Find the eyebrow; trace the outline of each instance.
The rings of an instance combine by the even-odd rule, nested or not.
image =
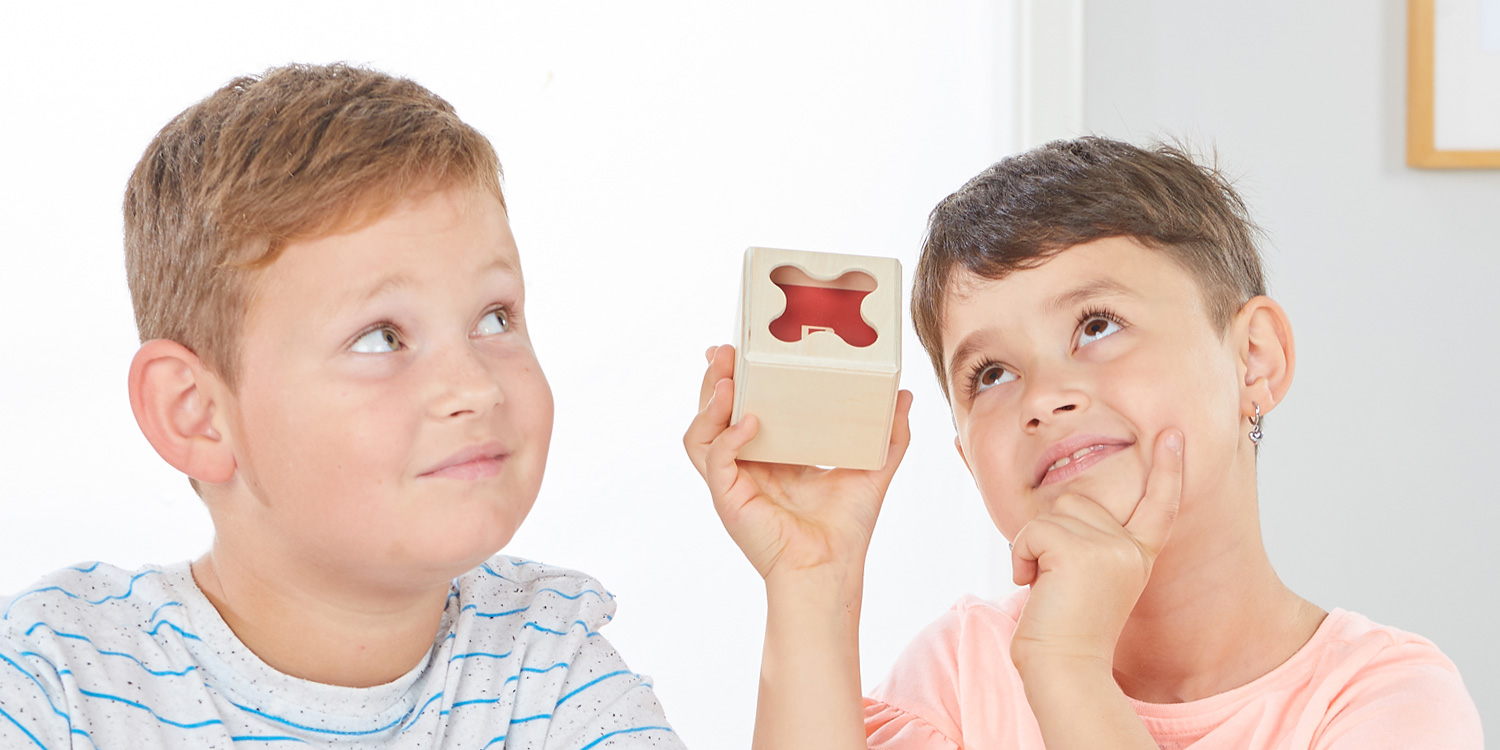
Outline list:
[[[1101,297],[1118,296],[1139,296],[1135,291],[1113,279],[1097,278],[1086,282],[1056,296],[1045,305],[1044,310],[1051,315],[1089,300]]]
[[[964,363],[978,351],[984,348],[993,337],[988,331],[978,331],[971,334],[962,341],[955,350],[949,360],[947,370],[948,382],[950,393],[958,384],[955,379],[960,365]]]
[[[1139,296],[1134,290],[1112,279],[1098,278],[1085,282],[1054,297],[1045,304],[1043,309],[1048,314],[1054,314],[1092,299],[1115,296]],[[947,369],[950,388],[957,385],[954,379],[960,366],[976,353],[986,347],[995,336],[987,331],[976,331],[960,342],[949,359]]]
[[[352,298],[353,306],[360,306],[393,291],[415,286],[416,282],[412,276],[402,273],[386,275],[367,290]],[[497,270],[511,274],[519,278],[520,274],[516,266],[503,257],[497,257],[492,261],[482,266],[475,271],[475,276],[482,276]]]
[[[392,274],[381,278],[377,283],[366,291],[353,298],[354,306],[359,306],[396,290],[407,288],[415,285],[415,280],[408,274]]]

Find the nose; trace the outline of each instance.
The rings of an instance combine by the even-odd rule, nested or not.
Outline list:
[[[452,418],[485,413],[504,402],[504,392],[498,372],[483,357],[471,340],[466,339],[446,347],[441,356],[437,357],[430,376],[434,382],[436,396],[433,402],[434,417]]]
[[[1029,433],[1065,418],[1068,414],[1084,411],[1089,405],[1088,396],[1082,388],[1069,380],[1064,372],[1053,371],[1049,372],[1034,372],[1024,397],[1024,407],[1022,411],[1023,426]]]

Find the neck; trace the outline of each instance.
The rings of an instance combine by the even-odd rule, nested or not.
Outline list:
[[[314,682],[351,687],[368,687],[392,682],[417,666],[429,651],[439,628],[449,589],[447,585],[394,593],[387,591],[354,591],[309,566],[299,566],[297,555],[259,555],[216,539],[213,549],[191,565],[194,580],[244,646],[266,663],[284,674]]]
[[[1149,584],[1131,614],[1117,644],[1114,665],[1116,679],[1124,692],[1135,699],[1156,703],[1175,703],[1201,699],[1247,684],[1286,661],[1311,638],[1326,613],[1289,590],[1277,576],[1264,550],[1254,499],[1237,506],[1250,509],[1242,518],[1182,514],[1174,528],[1172,537],[1155,564]],[[1218,507],[1237,507],[1229,502]]]

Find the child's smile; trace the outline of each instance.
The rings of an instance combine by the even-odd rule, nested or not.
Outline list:
[[[1000,530],[1010,537],[1063,492],[1082,494],[1105,506],[1121,523],[1128,519],[1143,491],[1156,437],[1167,428],[1180,428],[1199,456],[1234,455],[1239,420],[1235,358],[1229,344],[1211,325],[1194,279],[1166,255],[1125,238],[1109,238],[1069,248],[1036,267],[1014,273],[998,281],[960,276],[946,307],[943,337],[958,445]],[[1226,481],[1229,466],[1190,462],[1185,497],[1206,491],[1212,483]]]
[[[496,476],[509,455],[509,451],[497,441],[488,441],[462,449],[442,462],[418,475],[420,477],[442,478],[464,480],[478,480]]]
[[[1084,435],[1061,441],[1046,452],[1038,463],[1037,480],[1034,487],[1068,481],[1100,461],[1134,444],[1134,440],[1092,435]]]
[[[241,382],[231,430],[236,435],[238,475],[255,498],[256,522],[279,528],[256,538],[301,540],[296,555],[312,549],[323,564],[365,567],[371,576],[418,570],[443,581],[476,565],[505,545],[538,494],[551,430],[553,401],[526,332],[519,260],[500,201],[481,189],[452,189],[411,200],[363,229],[292,245],[260,275],[245,327]]]

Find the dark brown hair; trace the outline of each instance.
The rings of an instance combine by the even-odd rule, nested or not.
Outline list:
[[[380,218],[400,202],[432,190],[467,184],[492,192],[504,207],[498,159],[488,139],[458,118],[450,104],[413,81],[362,68],[337,63],[325,66],[291,65],[234,80],[174,118],[152,140],[128,181],[124,203],[126,267],[140,339],[172,339],[192,350],[231,387],[235,386],[239,331],[256,271],[273,263],[288,243],[351,230]]]
[[[947,378],[942,360],[944,304],[963,275],[995,281],[1017,270],[1035,267],[1074,245],[1109,237],[1126,236],[1167,254],[1197,281],[1209,319],[1221,332],[1248,299],[1265,293],[1261,262],[1254,240],[1257,231],[1242,200],[1217,168],[1198,165],[1184,148],[1159,143],[1146,149],[1097,136],[1050,143],[993,165],[938,204],[929,217],[928,231],[914,277],[911,310],[917,334],[947,395]]]

